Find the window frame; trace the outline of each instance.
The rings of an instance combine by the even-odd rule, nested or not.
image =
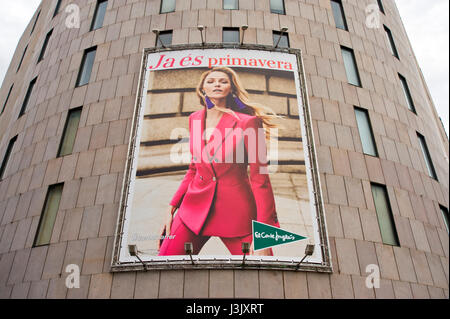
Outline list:
[[[378,224],[382,241],[383,244],[395,247],[401,247],[397,227],[395,221],[394,215],[392,210],[392,206],[387,187],[384,185],[376,183],[371,183],[371,191],[377,217]],[[381,218],[380,216],[381,212],[377,208],[374,192],[374,186],[382,190],[384,195],[384,198],[386,202],[386,207],[388,216],[385,217],[389,218],[393,233],[391,234],[394,240],[394,243],[387,242],[386,238],[383,238],[384,229],[382,228],[380,220]]]
[[[347,79],[347,83],[356,87],[358,87],[362,88],[362,83],[358,65],[355,53],[353,49],[344,46],[340,46],[341,48],[341,53],[345,70],[346,72]],[[351,53],[353,65],[355,69],[356,76],[358,81],[358,84],[351,83],[349,77],[349,73],[347,67],[346,61],[343,52],[345,51]]]
[[[425,138],[423,135],[418,132],[416,132],[418,139],[419,144],[419,148],[420,148],[427,168],[428,174],[428,176],[432,178],[437,181],[438,181],[438,179],[434,164]]]
[[[171,13],[176,11],[176,0],[171,0],[169,1],[173,1],[174,5],[173,10],[171,11],[164,11],[163,13],[163,5],[165,0],[161,0],[160,5],[159,15],[160,14],[164,14]]]
[[[397,47],[391,30],[385,25],[383,25],[391,50],[392,55],[398,59],[400,59],[399,56]]]
[[[16,72],[17,73],[19,72],[23,63],[25,56],[27,52],[28,48],[29,45],[28,44],[25,48],[20,61],[19,62]]]
[[[75,133],[72,144],[71,151],[68,153],[62,154],[61,151],[62,153],[63,146],[66,141],[67,130],[69,126],[71,118],[71,114],[72,115],[77,112],[80,112],[80,117],[81,118],[83,107],[76,107],[78,108],[70,109],[66,117],[66,120],[62,136],[61,137],[60,144],[58,149],[57,158],[59,158],[73,154],[73,148],[75,144],[77,133],[76,131]],[[77,132],[79,127],[80,121],[80,119],[78,120],[77,130]]]
[[[227,44],[239,44],[241,39],[240,38],[241,36],[240,32],[240,28],[228,27],[224,27],[222,30],[222,43]],[[238,38],[237,42],[225,42],[224,40],[225,32],[237,32]]]
[[[1,111],[0,112],[0,117],[4,112],[5,110],[11,94],[14,87],[14,83],[13,83],[10,88],[9,90],[6,98]]]
[[[276,41],[275,40],[275,36],[280,37],[278,36],[286,37],[287,45],[287,47],[280,46],[281,42],[282,43],[281,39],[278,46],[278,48],[290,48],[290,43],[289,34],[288,32],[274,31],[276,30],[272,31],[273,45],[275,46],[278,41],[278,37]]]
[[[40,9],[36,17],[30,33],[30,35],[32,35],[34,31],[36,26],[41,13],[41,11]]]
[[[446,206],[439,205],[439,206],[444,223],[446,227],[448,233],[450,234],[450,231],[449,226],[450,228],[449,221],[449,213],[448,208],[444,207]]]
[[[93,66],[95,64],[95,60],[97,51],[97,46],[96,46],[86,49],[85,50],[83,56],[80,66],[78,76],[77,75],[76,87],[81,87],[89,84],[91,78]],[[87,58],[89,53],[94,52],[95,50],[94,60],[92,64],[92,67],[89,73],[89,80],[85,83],[81,84],[81,81]]]
[[[47,192],[43,207],[41,213],[38,225],[33,242],[33,248],[47,246],[51,243],[51,233],[50,238],[48,242],[38,244],[37,242],[39,238],[43,232],[44,228],[44,219],[47,217],[49,200],[50,200],[50,195],[53,195],[51,191],[61,189],[61,191],[53,223],[52,223],[50,232],[52,233],[54,229],[55,223],[60,206],[63,192],[64,190],[64,183],[60,183],[58,184],[50,185],[47,190]]]
[[[51,29],[46,35],[44,42],[41,49],[37,63],[37,64],[44,60],[45,54],[52,35],[53,33],[53,29]]]
[[[377,0],[378,6],[381,13],[385,14],[384,4],[383,4],[382,0]]]
[[[165,30],[160,32],[156,39],[155,47],[158,48],[162,48],[161,42],[162,43],[167,47],[172,45],[173,37],[173,30]],[[170,34],[170,43],[168,44],[164,43],[162,40],[161,36],[168,35]]]
[[[222,9],[225,10],[239,10],[239,0],[232,0],[235,1],[236,5],[236,7],[232,9],[226,9],[225,6],[225,1],[227,0],[223,0],[222,3]]]
[[[376,141],[372,124],[370,117],[369,111],[366,109],[360,107],[354,106],[355,115],[358,131],[360,138],[361,144],[363,149],[363,153],[368,156],[377,157],[379,157],[379,153]],[[363,139],[361,135],[361,130],[356,112],[360,112],[365,114],[365,118],[367,121],[367,125],[370,132],[370,135],[375,152],[375,154],[371,154],[367,153],[364,147]]]
[[[417,112],[415,106],[414,100],[411,93],[407,80],[404,76],[399,73],[398,74],[401,84],[403,93],[404,93],[405,98],[407,106],[408,109],[412,112],[417,115]]]
[[[6,169],[10,160],[10,158],[13,153],[14,147],[18,137],[18,135],[15,135],[8,143],[8,145],[6,150],[3,156],[3,159],[0,168],[0,181],[2,181],[3,180]]]
[[[274,0],[270,0],[270,4],[269,2],[270,8],[270,13],[274,14],[285,15],[286,15],[286,10],[285,1],[283,0],[279,0],[277,1],[281,1],[283,8],[283,9],[282,13],[275,11],[276,10],[272,8],[272,1],[276,1]]]
[[[346,31],[348,31],[348,25],[344,9],[343,5],[341,0],[331,0],[331,6],[334,22],[335,20],[335,24],[336,28]],[[335,10],[333,10],[333,3],[335,3],[339,6],[339,10],[342,17],[343,22],[343,26],[344,28],[339,27],[337,24],[335,12]]]
[[[30,98],[33,93],[35,85],[36,85],[38,77],[36,77],[31,81],[30,81],[22,106],[19,114],[19,118],[25,114]]]
[[[53,18],[56,17],[57,14],[59,13],[62,2],[62,0],[57,0],[56,7],[55,5],[55,10],[53,16]]]
[[[96,7],[93,18],[91,24],[90,28],[90,32],[100,29],[104,26],[104,19],[106,15],[108,3],[108,0],[98,0],[96,6]],[[101,26],[94,28],[98,17],[100,6],[103,2],[104,3],[106,2],[105,14],[102,21]]]

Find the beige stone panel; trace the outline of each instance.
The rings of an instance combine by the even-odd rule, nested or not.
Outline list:
[[[358,209],[354,208],[346,207],[341,207],[341,216],[344,232],[345,238],[350,239],[356,239],[363,240],[363,234],[360,219],[358,212]]]
[[[333,299],[353,299],[354,297],[352,282],[351,277],[350,275],[340,274],[332,274],[330,277],[331,286]]]
[[[357,256],[355,243],[354,240],[346,239],[342,239],[336,238],[336,247],[338,258],[339,268],[342,273],[352,275],[359,275],[360,271],[359,264]]]
[[[366,277],[363,277],[352,275],[352,280],[353,288],[355,295],[355,299],[374,299],[375,297],[375,293],[373,288],[369,289],[366,285]]]
[[[329,275],[327,275],[316,273],[307,273],[306,276],[307,276],[308,286],[309,298],[314,299],[332,299],[331,289],[331,285]]]
[[[379,264],[380,268],[381,277],[385,279],[399,280],[399,276],[397,267],[394,256],[393,247],[381,244],[376,243],[375,246]]]
[[[111,299],[133,299],[134,295],[135,288],[136,274],[135,272],[131,272],[127,273],[114,273],[113,280],[111,290]]]
[[[260,298],[265,299],[283,299],[284,297],[283,280],[283,276],[282,272],[278,271],[260,271],[259,277],[260,281]]]
[[[393,288],[392,281],[390,280],[381,279],[380,282],[380,288],[376,289],[375,290],[375,294],[377,299],[395,299],[394,291]]]
[[[84,260],[83,265],[81,270],[82,274],[98,274],[102,272],[103,264],[105,256],[105,252],[107,240],[107,238],[94,238],[88,240]]]
[[[28,261],[30,256],[31,250],[32,249],[24,249],[26,250],[21,250],[15,253],[14,260],[10,269],[9,274],[9,278],[7,282],[7,285],[11,285],[16,284],[22,282],[24,277]]]
[[[413,299],[410,283],[406,282],[397,281],[393,281],[393,286],[396,300],[397,299]]]
[[[410,219],[400,216],[394,216],[395,224],[395,225],[400,243],[400,246],[415,249],[416,247],[414,243],[414,239],[412,231],[410,224]]]
[[[379,243],[382,243],[381,235],[379,226],[378,225],[378,220],[377,215],[373,212],[365,209],[361,209],[360,208],[359,213],[361,219],[361,223],[364,235],[364,239],[368,241]]]
[[[41,281],[36,281],[32,282],[29,290],[27,298],[30,299],[45,299],[46,297],[47,292],[49,284],[49,280],[43,280]]]
[[[26,299],[28,294],[31,283],[30,282],[27,282],[23,283],[19,283],[15,285],[14,286],[11,293],[10,299]]]
[[[235,285],[234,290],[235,288],[235,298],[260,298],[259,285],[259,278],[257,270],[248,270],[244,271],[240,270],[236,270],[234,273]]]
[[[306,273],[290,272],[283,272],[284,288],[285,299],[308,299],[308,293]]]
[[[219,270],[221,271],[214,270],[210,270],[209,281],[209,298],[234,298],[234,272],[231,270]]]
[[[394,253],[396,261],[398,266],[400,278],[401,281],[404,281],[416,283],[417,279],[414,268],[409,248],[398,247],[394,247]]]
[[[62,275],[63,269],[62,269],[65,253],[66,253],[67,243],[61,243],[55,244],[50,245],[47,256],[42,275],[42,279],[48,279],[57,278]]]
[[[426,286],[412,283],[411,286],[412,291],[414,300],[415,299],[429,299],[430,297],[428,290]]]
[[[185,298],[208,298],[209,282],[209,270],[197,270],[195,271],[185,271],[184,295],[182,296]]]
[[[175,270],[177,271],[171,270],[173,271],[161,271],[160,279],[160,283],[159,294],[158,298],[164,299],[183,298],[184,276],[184,270]]]
[[[65,299],[68,291],[67,286],[66,288],[65,278],[54,278],[56,279],[51,279],[49,285],[46,298],[49,299]]]
[[[113,274],[109,273],[104,273],[100,274],[92,275],[91,279],[89,289],[88,299],[109,299],[111,294],[111,289],[113,278]]]
[[[152,272],[138,272],[136,276],[136,281],[134,295],[134,299],[156,299],[158,296],[159,281],[160,273],[159,271],[154,271]]]

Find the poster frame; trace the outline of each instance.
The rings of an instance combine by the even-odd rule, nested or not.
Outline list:
[[[124,173],[122,184],[120,201],[113,248],[111,266],[111,272],[117,272],[182,269],[188,270],[197,269],[254,269],[259,269],[329,273],[333,272],[330,247],[328,238],[318,163],[315,147],[306,76],[301,49],[283,48],[276,48],[271,46],[244,44],[221,44],[208,44],[178,45],[162,48],[144,48],[142,54],[142,58],[130,136]],[[322,257],[322,263],[308,263],[307,257],[304,262],[300,263],[301,258],[295,258],[290,262],[276,260],[252,260],[246,259],[244,263],[235,259],[224,259],[208,258],[208,256],[196,256],[192,260],[189,255],[177,260],[142,261],[135,257],[135,262],[120,262],[120,253],[126,215],[127,199],[130,193],[130,182],[133,170],[132,166],[136,145],[136,139],[138,135],[140,113],[143,109],[142,104],[143,100],[146,69],[149,54],[186,50],[201,50],[203,49],[226,49],[257,50],[292,54],[296,56],[298,68],[297,72],[299,78],[305,126],[308,144],[307,150],[310,161],[314,200],[316,211],[317,224],[320,238],[320,246]],[[299,256],[305,253],[299,252]]]

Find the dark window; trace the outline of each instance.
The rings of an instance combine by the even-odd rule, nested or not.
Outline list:
[[[39,11],[35,19],[32,29],[30,33],[30,35],[34,32],[36,25],[40,16],[41,11]]]
[[[431,177],[437,181],[437,177],[435,169],[428,149],[427,144],[425,140],[425,137],[418,133],[417,134],[421,150],[426,164],[429,175]]]
[[[355,112],[357,123],[359,133],[363,149],[363,152],[367,155],[378,156],[377,149],[370,120],[370,118],[367,110],[355,107]]]
[[[385,26],[384,25],[384,30],[385,30],[388,41],[390,45],[392,55],[396,57],[397,58],[399,58],[398,52],[396,47],[392,33],[390,29]]]
[[[339,0],[331,0],[331,5],[335,22],[337,28],[347,31],[348,31],[348,28],[346,20],[343,6],[341,1]]]
[[[174,12],[175,10],[176,4],[176,0],[162,0],[161,2],[161,6],[160,13],[167,13]]]
[[[275,46],[282,48],[289,48],[290,46],[288,34],[284,32],[283,33],[278,31],[273,31],[273,40],[274,46]]]
[[[1,111],[0,114],[0,115],[3,114],[4,110],[5,110],[9,99],[13,88],[14,87],[14,83],[10,88],[10,89],[7,96]]]
[[[15,136],[15,137],[11,139],[6,150],[0,169],[0,180],[4,179],[3,178],[4,173],[6,172],[6,168],[13,150],[15,142],[17,141],[17,136]]]
[[[53,230],[59,208],[60,202],[62,195],[64,184],[56,184],[49,187],[44,205],[44,207],[39,223],[33,247],[48,245],[50,243]]]
[[[240,43],[240,33],[239,28],[224,28],[223,31],[223,42],[226,43]]]
[[[17,69],[16,74],[20,69],[22,64],[28,48],[28,44],[25,48],[20,61]]]
[[[50,39],[53,31],[53,29],[47,33],[47,34],[42,47],[41,52],[38,59],[38,63],[44,59],[45,53]]]
[[[107,7],[109,1],[105,0],[101,0],[97,2],[97,4],[94,16],[91,27],[91,31],[101,28],[103,25]]]
[[[86,50],[85,50],[80,69],[77,81],[77,87],[85,85],[89,83],[92,70],[95,59],[96,53],[96,47],[94,47]]]
[[[416,111],[412,96],[410,92],[409,87],[405,78],[400,74],[399,73],[399,78],[401,82],[403,91],[404,93],[408,108],[410,110],[415,113],[416,113]]]
[[[62,137],[60,146],[58,154],[58,157],[61,157],[72,154],[74,144],[82,112],[82,107],[73,109],[69,111],[66,122],[64,132]]]
[[[165,46],[170,46],[172,43],[172,38],[173,32],[171,31],[163,31],[159,33],[159,39],[157,39],[156,47],[162,47],[161,43]]]
[[[270,0],[270,5],[271,13],[280,14],[284,15],[285,13],[285,9],[284,0]]]
[[[346,72],[348,81],[350,84],[361,87],[361,83],[358,69],[354,52],[352,49],[341,47],[342,55]]]
[[[239,1],[237,0],[223,0],[223,9],[228,10],[238,10],[239,8]]]
[[[56,6],[55,9],[53,16],[54,18],[59,12],[60,8],[62,1],[63,0],[57,0]]]
[[[448,233],[449,231],[449,214],[448,209],[440,205],[440,210],[442,214],[447,231]]]
[[[379,10],[384,14],[385,14],[384,6],[382,2],[382,0],[377,0],[378,6],[379,6]]]
[[[399,241],[394,220],[386,187],[383,185],[371,184],[372,193],[376,211],[382,239],[383,243],[387,245],[395,246],[399,246]]]
[[[37,80],[37,77],[30,82],[24,101],[19,115],[19,117],[20,117],[25,114],[27,106],[35,85]]]

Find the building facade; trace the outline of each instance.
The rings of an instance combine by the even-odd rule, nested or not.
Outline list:
[[[42,2],[20,40],[0,92],[0,298],[278,298],[448,298],[449,235],[448,231],[449,157],[448,141],[393,0],[279,0],[172,0],[47,0]],[[161,46],[202,43],[237,42],[302,49],[333,269],[332,273],[267,270],[165,270],[119,273],[110,271],[122,185],[136,99],[143,49]],[[78,265],[80,272],[80,289],[69,289],[65,282],[71,272],[67,265]],[[366,281],[371,265],[379,266],[380,288],[367,288]],[[289,114],[289,99],[278,94],[270,97]]]

